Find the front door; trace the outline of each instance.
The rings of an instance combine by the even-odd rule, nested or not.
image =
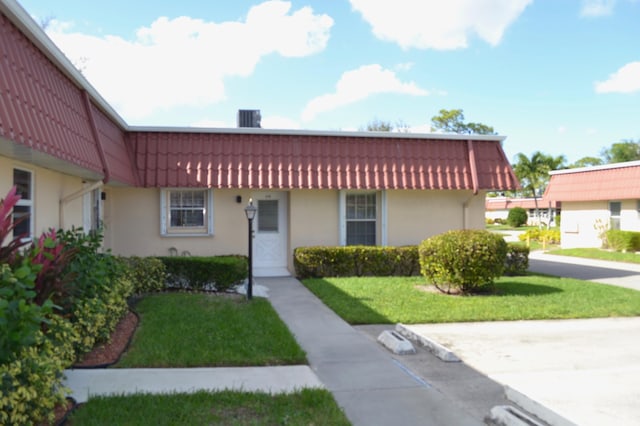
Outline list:
[[[287,222],[286,218],[287,210],[287,192],[259,192],[253,194],[254,204],[257,208],[257,213],[253,223],[254,229],[253,256],[253,268],[254,276],[280,276],[291,275],[287,269]]]

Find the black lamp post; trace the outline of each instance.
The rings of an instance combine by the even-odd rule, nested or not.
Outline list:
[[[248,222],[248,276],[247,297],[248,301],[252,299],[252,263],[253,261],[252,256],[252,252],[253,228],[252,223],[256,215],[257,209],[253,204],[251,197],[249,203],[244,209]]]

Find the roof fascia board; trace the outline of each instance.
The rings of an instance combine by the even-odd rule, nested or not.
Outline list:
[[[608,164],[596,166],[591,166],[578,168],[558,170],[548,172],[551,175],[556,175],[595,171],[616,169],[630,167],[640,167],[640,159],[635,161],[625,162]]]
[[[505,140],[507,136],[495,135],[458,134],[442,133],[424,133],[390,132],[350,131],[299,130],[301,129],[274,129],[252,128],[215,128],[193,127],[137,126],[131,126],[127,129],[132,132],[144,132],[155,133],[159,132],[168,133],[200,133],[223,134],[251,134],[274,135],[310,136],[352,137],[373,138],[406,139],[460,140],[465,141],[469,140],[480,141],[497,141],[501,142]]]
[[[0,11],[8,17],[23,33],[29,40],[35,44],[46,57],[50,60],[77,86],[82,89],[87,91],[98,107],[102,110],[124,130],[128,130],[128,125],[77,69],[19,3],[14,0],[0,0]]]

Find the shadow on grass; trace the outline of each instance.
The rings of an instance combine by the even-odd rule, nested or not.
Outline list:
[[[528,296],[543,295],[563,292],[563,290],[557,287],[545,285],[516,282],[508,282],[495,283],[495,292],[491,295],[500,296]]]
[[[394,323],[389,318],[381,314],[367,305],[365,301],[374,299],[367,297],[355,297],[345,292],[331,283],[331,282],[321,278],[312,278],[303,280],[304,285],[321,300],[326,305],[346,321],[352,325],[363,324],[387,324]]]

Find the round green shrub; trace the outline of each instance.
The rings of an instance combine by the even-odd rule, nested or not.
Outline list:
[[[528,216],[527,212],[524,208],[520,207],[515,207],[510,209],[508,214],[507,221],[507,225],[514,227],[518,227],[522,226],[526,224],[528,220]]]
[[[485,230],[454,230],[432,237],[421,242],[419,249],[419,256],[422,275],[442,292],[449,293],[472,293],[481,291],[487,286],[492,284],[495,279],[501,276],[504,270],[507,253],[507,245],[502,236]]]

